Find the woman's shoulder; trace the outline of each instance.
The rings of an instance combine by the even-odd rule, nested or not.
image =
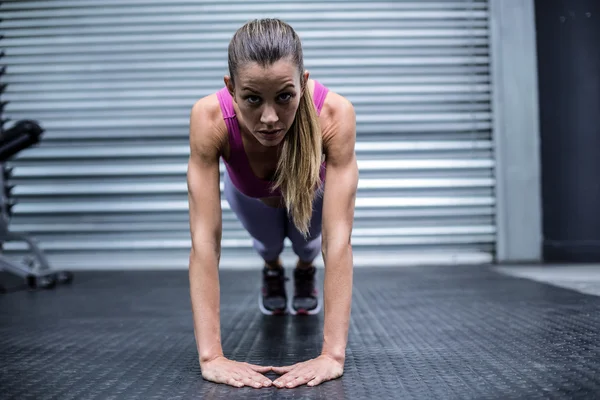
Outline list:
[[[227,144],[228,131],[223,116],[217,93],[207,95],[195,101],[190,112],[190,139],[196,142],[200,142],[212,144],[217,147],[219,151],[224,151]]]
[[[191,118],[195,119],[199,119],[208,124],[221,126],[226,128],[219,100],[216,92],[207,95],[196,100],[192,107],[191,114]]]
[[[351,101],[344,96],[330,89],[328,89],[320,115],[320,119],[324,140],[329,141],[335,136],[336,140],[354,140],[356,125],[356,118],[354,106]],[[326,86],[326,84],[318,82]]]

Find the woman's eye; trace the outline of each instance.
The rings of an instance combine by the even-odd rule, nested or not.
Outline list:
[[[251,104],[258,104],[260,102],[260,98],[256,96],[249,96],[245,99]]]
[[[288,93],[285,93],[280,95],[280,100],[284,102],[286,102],[290,100],[292,96]]]

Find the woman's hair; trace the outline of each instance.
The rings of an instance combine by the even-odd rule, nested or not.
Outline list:
[[[244,63],[255,62],[264,67],[271,65],[281,59],[287,58],[294,62],[298,69],[303,91],[294,121],[284,139],[274,181],[273,190],[280,189],[289,213],[299,231],[306,237],[308,234],[314,197],[320,191],[320,169],[322,157],[322,139],[317,115],[307,83],[303,81],[304,66],[301,42],[298,36],[291,26],[278,19],[261,19],[248,22],[235,33],[228,47],[228,64],[231,81],[235,86],[235,77],[238,70]]]

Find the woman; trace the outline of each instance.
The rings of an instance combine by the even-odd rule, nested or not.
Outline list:
[[[235,33],[229,45],[229,75],[224,78],[225,88],[200,100],[192,108],[190,119],[190,156],[188,170],[190,225],[192,243],[189,271],[194,327],[202,373],[205,379],[238,387],[246,385],[259,388],[274,385],[278,387],[312,386],[342,376],[350,315],[352,288],[352,258],[351,237],[358,172],[354,148],[356,131],[354,110],[350,102],[309,78],[304,66],[300,39],[289,25],[277,19],[265,19],[248,22]],[[324,293],[324,327],[322,352],[319,357],[287,367],[263,367],[226,359],[223,355],[220,339],[218,263],[220,258],[221,223],[219,158],[226,164],[225,195],[232,209],[253,238],[255,249],[264,260],[262,293],[259,297],[260,311],[270,314],[282,313],[286,308],[292,313],[315,313],[321,309],[315,287],[313,260],[321,253],[325,264]],[[295,292],[289,306],[284,284],[284,272],[279,258],[286,235],[290,239],[299,258],[294,272]],[[269,371],[283,375],[272,382],[262,374]]]

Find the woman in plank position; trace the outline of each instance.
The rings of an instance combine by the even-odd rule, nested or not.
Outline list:
[[[190,256],[189,275],[194,327],[202,375],[207,380],[239,387],[246,385],[259,388],[268,386],[293,387],[304,384],[311,386],[340,377],[343,373],[351,306],[353,267],[351,239],[358,174],[355,152],[356,122],[353,106],[349,101],[312,79],[305,70],[300,39],[290,25],[276,18],[250,21],[234,34],[228,49],[229,74],[222,89],[197,101],[190,114],[190,154],[187,176],[192,246]],[[254,248],[264,261],[259,307],[264,314],[315,314],[321,310],[313,262],[320,252],[324,262],[324,322],[322,351],[318,357],[286,367],[264,367],[226,359],[221,348],[218,267],[221,249],[222,222],[219,163],[221,157],[225,165],[224,194],[231,208],[253,240]],[[284,270],[280,259],[285,237],[289,237],[298,260],[294,270],[294,294],[286,295]],[[262,374],[269,371],[282,375],[272,382]]]

